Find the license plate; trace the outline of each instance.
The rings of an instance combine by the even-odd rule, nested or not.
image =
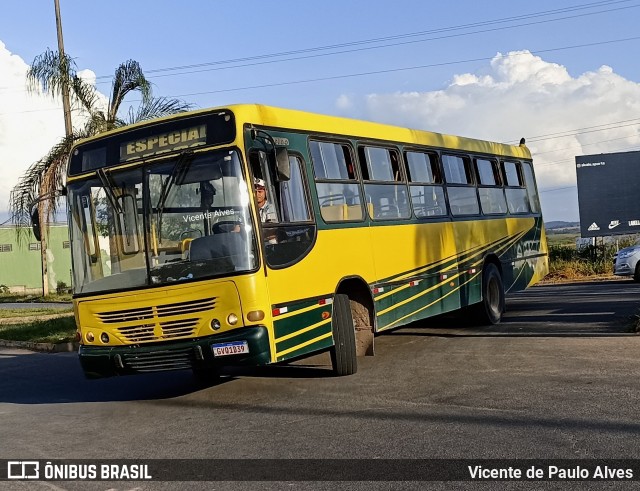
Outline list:
[[[233,341],[235,342],[218,343],[211,345],[211,347],[214,357],[218,357],[249,353],[249,349],[247,341]]]

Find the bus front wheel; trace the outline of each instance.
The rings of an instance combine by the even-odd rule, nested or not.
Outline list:
[[[356,373],[357,369],[357,365],[355,335],[355,329],[348,296],[344,294],[335,294],[333,304],[332,330],[334,345],[330,350],[331,359],[333,371],[336,376],[344,376]]]
[[[483,270],[482,277],[482,300],[477,309],[481,323],[487,325],[494,325],[499,323],[505,308],[505,296],[503,283],[500,272],[495,264],[489,262]]]

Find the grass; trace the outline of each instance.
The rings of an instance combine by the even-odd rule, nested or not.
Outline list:
[[[71,307],[65,308],[40,307],[35,308],[24,307],[26,308],[12,308],[0,309],[0,339],[12,341],[25,341],[39,343],[55,343],[75,341],[76,331],[75,321]],[[41,295],[20,295],[5,293],[0,295],[0,303],[27,303],[71,302],[71,294],[52,294],[45,297]]]
[[[57,343],[75,341],[76,329],[75,320],[73,314],[69,314],[64,316],[43,320],[33,320],[25,322],[20,322],[0,324],[0,339],[15,341],[26,341],[40,343]]]
[[[15,308],[17,309],[10,308],[4,309],[0,309],[0,319],[15,318],[27,318],[49,316],[64,314],[68,314],[72,312],[71,308],[66,309],[56,308]]]
[[[2,293],[0,296],[0,303],[37,303],[41,302],[45,303],[50,302],[71,302],[72,298],[72,294],[58,294],[56,293],[45,296],[33,294],[24,295],[20,294]]]

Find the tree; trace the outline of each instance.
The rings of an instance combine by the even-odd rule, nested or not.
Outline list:
[[[54,98],[62,95],[64,88],[68,87],[73,112],[76,116],[73,133],[60,139],[45,156],[31,165],[20,178],[10,193],[10,209],[12,221],[16,226],[19,241],[25,237],[24,233],[30,225],[31,206],[39,199],[38,207],[43,238],[43,274],[46,275],[46,231],[59,207],[59,200],[55,193],[63,187],[69,155],[74,141],[137,122],[190,110],[191,105],[177,99],[153,96],[150,82],[146,79],[137,61],[131,60],[124,62],[116,69],[109,99],[107,103],[95,87],[78,76],[77,67],[73,59],[67,55],[61,56],[50,49],[36,57],[27,73],[27,87],[33,93],[47,92]],[[126,96],[132,92],[139,92],[143,99],[137,109],[131,107],[126,118],[119,117],[121,106]]]

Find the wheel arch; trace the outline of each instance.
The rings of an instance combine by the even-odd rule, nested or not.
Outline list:
[[[485,256],[483,264],[483,269],[490,263],[495,264],[502,278],[504,279],[504,274],[501,260],[500,259],[495,253],[491,253],[486,256]]]
[[[375,306],[372,294],[368,284],[361,276],[349,276],[341,279],[336,288],[335,294],[345,294],[349,298],[356,335],[356,348],[358,356],[370,355],[374,355],[374,335],[377,328],[375,310]]]

